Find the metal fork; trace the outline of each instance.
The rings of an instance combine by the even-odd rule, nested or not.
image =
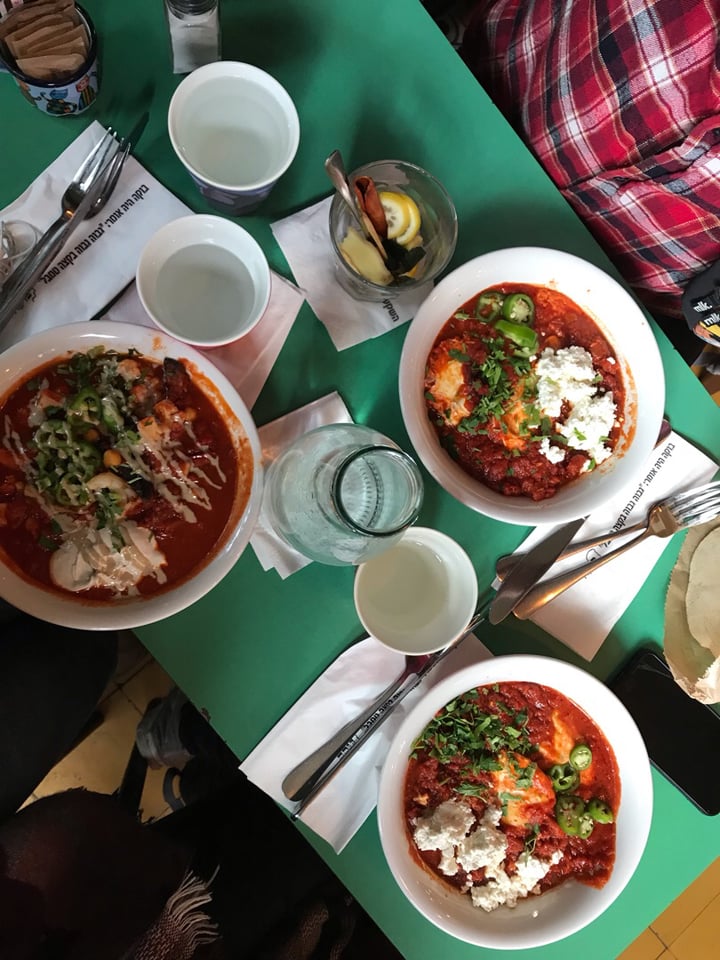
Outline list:
[[[108,172],[121,148],[112,128],[108,128],[103,137],[88,156],[65,191],[61,200],[61,213],[37,243],[29,257],[14,271],[0,292],[0,332],[20,305],[26,293],[60,250],[75,226],[82,221],[95,203],[108,182]]]
[[[638,530],[643,530],[638,537],[610,551],[598,559],[588,562],[569,572],[538,584],[518,603],[513,612],[520,619],[526,619],[590,573],[631,549],[652,536],[669,537],[686,528],[720,517],[720,481],[714,481],[657,503],[651,507],[645,522],[619,532],[575,545],[564,555],[570,555]]]

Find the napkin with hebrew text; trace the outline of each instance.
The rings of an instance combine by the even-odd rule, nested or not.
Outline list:
[[[420,305],[432,289],[432,282],[423,284],[391,300],[375,303],[354,299],[340,285],[336,277],[336,266],[329,233],[329,211],[332,198],[329,197],[270,226],[291,268],[298,286],[302,289],[313,311],[326,328],[336,348],[343,350],[368,339],[376,337],[412,319]]]
[[[611,630],[634,598],[671,540],[653,536],[622,556],[597,569],[537,612],[531,619],[546,631],[560,640],[588,661],[592,660]],[[651,453],[632,486],[621,496],[595,512],[578,531],[572,542],[579,542],[606,532],[618,530],[644,520],[653,504],[674,494],[709,481],[719,469],[718,464],[675,432],[671,432],[668,438]],[[620,543],[616,541],[588,552],[587,556],[579,555],[554,564],[543,579],[548,579],[570,570],[587,560],[596,559]],[[553,527],[537,527],[517,550],[524,552],[548,536]]]
[[[0,334],[0,350],[45,329],[72,322],[89,320],[102,310],[134,277],[141,250],[152,235],[164,224],[192,212],[161,184],[130,155],[127,160],[110,200],[102,210],[77,226],[56,258],[27,295],[24,303]],[[66,188],[95,144],[103,137],[104,127],[93,121],[27,189],[18,199],[0,211],[0,220],[25,220],[43,233],[61,213],[61,199]]]
[[[263,456],[263,466],[266,470],[285,447],[308,431],[327,424],[352,422],[352,418],[343,400],[337,392],[333,392],[263,426],[258,430]],[[274,531],[263,508],[250,541],[252,547],[264,570],[275,569],[282,579],[312,562],[288,544]]]
[[[284,796],[281,784],[287,772],[325,742],[348,721],[357,716],[402,672],[405,662],[403,655],[389,649],[372,637],[367,637],[341,654],[278,722],[241,765],[240,769],[259,787],[286,809],[291,810],[296,806]],[[489,658],[492,654],[474,635],[470,635],[451,653],[408,695],[307,806],[300,819],[339,853],[361,826],[376,805],[380,773],[391,741],[403,720],[421,696],[439,681],[465,667]]]

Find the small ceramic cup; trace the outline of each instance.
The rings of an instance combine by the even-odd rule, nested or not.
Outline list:
[[[67,78],[57,82],[46,82],[34,79],[24,74],[11,62],[0,61],[0,71],[8,72],[14,79],[23,96],[33,105],[49,116],[60,117],[75,116],[84,111],[94,103],[99,91],[98,46],[96,30],[88,14],[80,6],[76,5],[76,10],[87,32],[89,41],[88,53],[84,62],[74,74]]]
[[[171,100],[168,115],[168,132],[174,150],[207,201],[228,215],[249,214],[259,206],[294,159],[299,141],[299,121],[296,109],[288,93],[273,77],[255,66],[231,61],[221,61],[198,68],[181,82]]]
[[[170,222],[155,233],[141,252],[136,277],[138,293],[145,310],[158,327],[174,338],[199,347],[218,347],[237,340],[249,332],[263,316],[270,298],[271,282],[269,265],[259,245],[246,230],[224,218],[208,215],[192,215]]]
[[[354,602],[360,621],[369,634],[390,648],[404,654],[421,655],[442,649],[462,636],[475,613],[478,594],[477,578],[472,562],[461,546],[447,535],[431,528],[413,527],[406,531],[396,545],[359,566],[354,581]]]

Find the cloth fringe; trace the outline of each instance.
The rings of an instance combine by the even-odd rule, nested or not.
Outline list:
[[[126,960],[191,960],[198,947],[215,942],[220,936],[217,925],[202,908],[213,899],[208,887],[214,877],[207,883],[188,871],[177,891],[170,896],[159,918],[132,950]]]

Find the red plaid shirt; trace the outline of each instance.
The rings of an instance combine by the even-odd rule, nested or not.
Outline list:
[[[465,35],[462,55],[496,102],[531,147],[550,176],[647,306],[663,314],[680,317],[680,294],[687,281],[720,256],[720,0],[479,0]]]

